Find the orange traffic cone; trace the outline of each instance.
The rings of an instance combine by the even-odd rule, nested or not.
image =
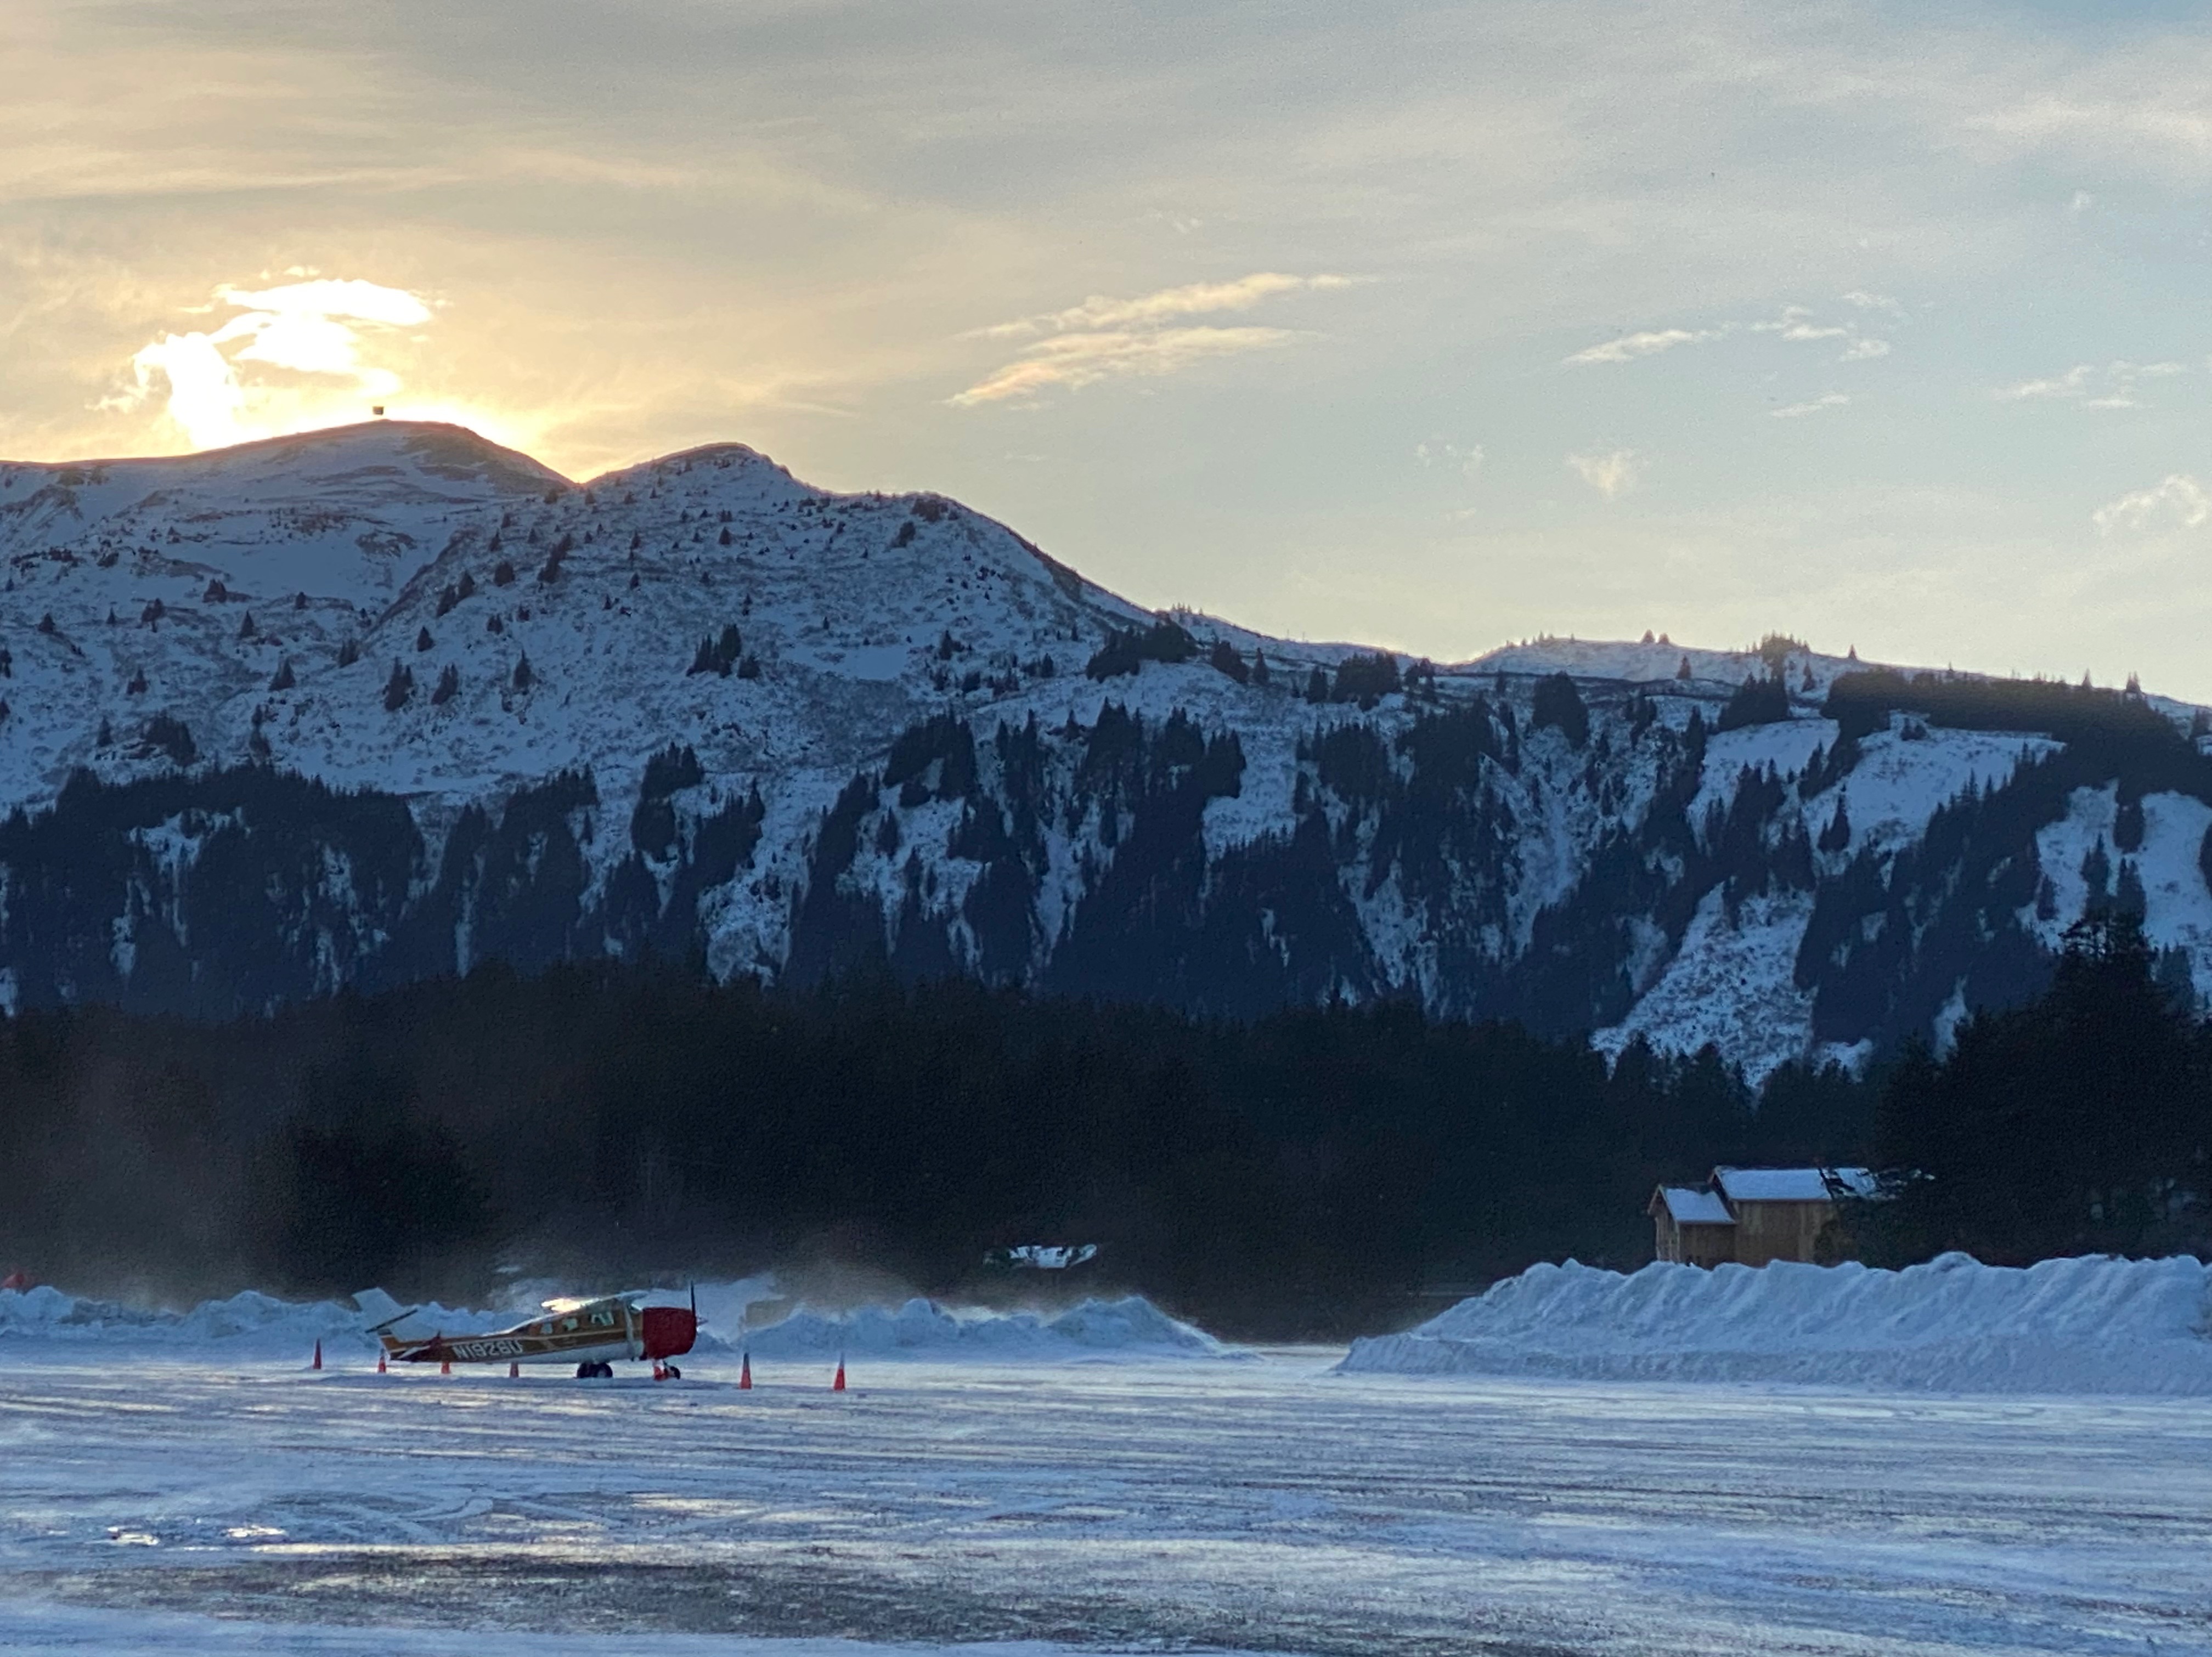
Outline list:
[[[319,1338],[315,1343],[310,1366],[312,1371],[319,1371],[323,1369],[322,1350]]]
[[[743,1354],[740,1376],[738,1386],[741,1390],[749,1390],[752,1388],[753,1384],[749,1352]]]
[[[387,1374],[387,1363],[386,1355],[380,1350],[378,1357],[376,1372],[380,1375]]]
[[[845,1362],[842,1356],[841,1357],[832,1385],[832,1390],[839,1392],[847,1390],[847,1381]]]
[[[441,1361],[441,1375],[449,1376],[453,1374],[451,1360]]]
[[[509,1379],[519,1379],[520,1373],[519,1361],[510,1361]]]

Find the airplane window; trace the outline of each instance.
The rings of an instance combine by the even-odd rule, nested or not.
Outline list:
[[[592,1321],[594,1326],[611,1326],[616,1320],[612,1310],[602,1309],[592,1313]]]
[[[572,1332],[580,1327],[580,1320],[574,1315],[561,1319],[560,1327],[562,1332]]]

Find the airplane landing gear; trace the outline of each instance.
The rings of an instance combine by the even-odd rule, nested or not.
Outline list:
[[[586,1362],[577,1365],[575,1379],[594,1379],[612,1378],[613,1369],[611,1363],[605,1363]]]

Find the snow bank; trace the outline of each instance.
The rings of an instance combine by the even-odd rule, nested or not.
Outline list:
[[[1654,1264],[1630,1276],[1578,1266],[1538,1266],[1404,1334],[1356,1341],[1343,1371],[1862,1385],[1965,1392],[2148,1393],[2212,1396],[2212,1269],[2190,1258],[2150,1260],[2080,1258],[2046,1261],[2026,1269],[1990,1267],[1957,1253],[1900,1272],[1779,1263],[1759,1269]]]
[[[94,1344],[134,1350],[214,1347],[245,1354],[305,1354],[319,1339],[328,1353],[375,1350],[375,1342],[363,1332],[362,1314],[334,1302],[293,1302],[252,1291],[202,1303],[183,1313],[127,1306],[121,1302],[72,1296],[52,1287],[40,1287],[26,1291],[0,1290],[0,1355],[30,1346],[55,1349]],[[489,1314],[430,1306],[424,1313],[448,1333],[476,1332],[495,1326]]]
[[[1140,1296],[1113,1300],[1090,1299],[1059,1314],[951,1312],[925,1299],[915,1298],[895,1308],[872,1306],[830,1314],[803,1307],[774,1326],[720,1338],[724,1346],[742,1344],[757,1357],[833,1357],[840,1353],[884,1358],[1069,1361],[1122,1356],[1211,1357],[1231,1356],[1231,1350],[1200,1330],[1168,1316]]]
[[[1136,1296],[1112,1301],[1092,1299],[1056,1314],[951,1312],[923,1299],[832,1313],[802,1307],[781,1322],[746,1331],[741,1309],[765,1278],[735,1284],[701,1284],[697,1294],[707,1319],[696,1349],[703,1354],[749,1350],[759,1357],[860,1356],[944,1359],[1063,1361],[1121,1356],[1142,1357],[1232,1356],[1231,1350]],[[94,1349],[138,1351],[214,1350],[245,1357],[304,1357],[319,1340],[328,1356],[375,1351],[361,1314],[336,1302],[294,1302],[250,1291],[179,1312],[143,1308],[42,1287],[24,1292],[0,1290],[0,1356],[66,1355]],[[456,1310],[433,1304],[422,1308],[424,1318],[447,1334],[474,1333],[505,1326],[536,1311],[534,1299],[527,1307],[503,1311]],[[655,1296],[671,1304],[684,1304],[684,1290]]]

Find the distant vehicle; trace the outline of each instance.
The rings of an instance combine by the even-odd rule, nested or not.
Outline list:
[[[390,1361],[403,1363],[574,1363],[577,1379],[611,1377],[615,1361],[652,1362],[660,1375],[680,1379],[680,1370],[668,1360],[691,1351],[699,1325],[695,1290],[688,1307],[651,1303],[652,1291],[639,1290],[592,1299],[555,1299],[542,1302],[544,1315],[491,1333],[446,1336],[419,1308],[405,1308],[380,1288],[357,1291],[353,1297]]]
[[[991,1250],[985,1257],[986,1265],[1006,1269],[1064,1270],[1086,1263],[1098,1253],[1098,1246],[1095,1244],[1076,1245],[1025,1245]]]

